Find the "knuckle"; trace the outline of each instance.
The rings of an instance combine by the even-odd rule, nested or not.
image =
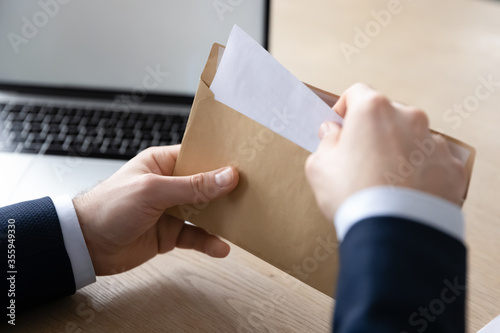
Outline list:
[[[445,143],[448,145],[448,140],[446,136],[441,134],[436,134],[437,138],[436,141],[440,142]]]
[[[203,174],[199,174],[191,176],[190,180],[191,186],[192,189],[195,194],[203,194],[205,188],[206,182],[205,178]]]
[[[157,176],[153,174],[149,173],[140,176],[137,181],[136,185],[139,192],[144,193],[149,193],[156,186],[157,180]]]
[[[448,144],[446,140],[440,140],[436,141],[436,147],[440,154],[443,154],[443,156],[447,156],[451,157],[452,156],[449,145]]]
[[[414,108],[409,111],[412,119],[417,122],[421,124],[425,124],[427,125],[429,121],[428,118],[427,114],[421,109],[417,108]]]
[[[144,157],[148,157],[153,155],[155,151],[155,147],[149,147],[139,152],[138,156]]]
[[[348,89],[355,90],[361,90],[372,89],[366,84],[361,82],[357,82],[353,84],[352,84],[350,88]]]
[[[429,121],[426,113],[422,110],[421,109],[413,108],[408,111],[410,116],[410,123],[413,129],[413,133],[420,137],[421,136],[423,136],[428,135],[429,131],[428,126],[429,128]]]
[[[448,145],[447,141],[446,140],[442,135],[435,133],[434,133],[430,135],[432,139],[437,145],[444,144]]]
[[[363,102],[366,106],[361,109],[364,117],[365,116],[373,117],[377,118],[382,117],[387,117],[391,115],[393,110],[394,110],[389,99],[384,95],[380,93],[375,91],[375,92],[365,95],[365,98]]]
[[[147,148],[143,150],[143,153],[147,154],[151,154],[154,153],[154,152],[156,148],[154,147],[147,147]]]
[[[374,107],[379,110],[386,110],[390,108],[388,108],[391,104],[390,100],[386,96],[379,92],[375,92],[368,96],[367,98],[369,103]]]

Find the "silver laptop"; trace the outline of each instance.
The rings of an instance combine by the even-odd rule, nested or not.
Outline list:
[[[176,144],[180,143],[197,84],[213,42],[225,43],[234,24],[237,24],[267,48],[269,17],[269,0],[240,1],[174,0],[44,0],[40,1],[18,0],[0,0],[0,206],[47,195],[57,196],[63,194],[75,195],[90,188],[116,171],[129,159],[148,146]]]

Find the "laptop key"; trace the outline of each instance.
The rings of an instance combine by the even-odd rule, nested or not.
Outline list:
[[[24,109],[27,114],[35,115],[36,114],[40,111],[41,107],[42,106],[33,105],[29,107],[27,107]]]
[[[15,152],[17,147],[18,143],[7,143],[4,141],[2,142],[0,142],[0,148],[2,152]]]
[[[16,104],[11,104],[10,107],[10,111],[14,113],[20,112],[24,107],[24,105]]]
[[[52,142],[48,147],[45,152],[47,154],[57,154],[63,152],[64,152],[63,145],[59,142]]]
[[[41,124],[37,122],[32,122],[30,126],[31,127],[30,129],[30,133],[39,133],[41,132],[42,128]]]
[[[29,147],[23,146],[23,147],[20,152],[23,153],[35,154],[39,152],[40,149],[38,148]]]

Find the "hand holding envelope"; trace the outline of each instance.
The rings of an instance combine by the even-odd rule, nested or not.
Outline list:
[[[324,293],[333,297],[338,267],[337,239],[333,223],[325,218],[318,209],[304,173],[304,165],[307,158],[320,142],[317,134],[320,124],[327,119],[341,123],[342,119],[330,109],[337,100],[336,96],[301,83],[262,48],[239,28],[235,27],[229,39],[227,49],[215,44],[203,72],[183,140],[181,151],[173,175],[188,175],[232,165],[240,171],[240,185],[226,197],[207,204],[200,194],[200,204],[173,208],[168,213],[193,223],[225,238]],[[455,152],[466,166],[469,180],[474,156],[473,149],[453,139],[449,139]]]

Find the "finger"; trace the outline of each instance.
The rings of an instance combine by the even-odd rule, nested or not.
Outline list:
[[[239,179],[238,171],[233,167],[226,167],[220,169],[190,176],[176,177],[160,177],[158,182],[152,188],[154,196],[159,197],[165,209],[174,206],[182,204],[199,203],[203,203],[208,202],[226,195],[232,191],[237,186]]]
[[[318,134],[320,139],[323,140],[326,136],[331,135],[335,137],[335,139],[338,139],[339,133],[340,135],[341,127],[336,122],[328,121],[322,123],[319,129],[319,133]]]
[[[213,257],[220,258],[226,257],[230,251],[230,246],[219,238],[198,227],[185,224],[184,225],[177,239],[176,247],[184,249],[192,249],[206,254]]]
[[[178,236],[186,223],[182,220],[164,213],[158,221],[156,225],[157,229],[158,249],[158,253],[162,254],[170,251],[174,249],[176,245]]]
[[[367,85],[362,83],[356,83],[348,88],[341,96],[339,100],[333,107],[334,111],[338,114],[343,118],[345,118],[350,105],[354,101],[371,94],[377,93],[376,91]]]
[[[440,143],[446,143],[448,146],[448,143],[444,136],[441,135],[437,133],[432,133],[431,136],[434,141],[439,144]]]
[[[341,126],[333,122],[330,124],[326,126],[332,126],[327,129],[326,128],[326,133],[324,133],[320,143],[316,151],[316,153],[323,154],[321,153],[326,153],[330,152],[333,148],[335,148],[338,142],[340,136],[341,130]]]
[[[436,143],[436,153],[440,155],[442,158],[452,160],[454,168],[453,169],[457,178],[455,185],[457,186],[461,186],[455,194],[459,194],[449,198],[450,201],[455,203],[460,206],[462,206],[464,202],[464,198],[467,190],[467,186],[468,176],[465,167],[456,151],[453,150],[452,147],[446,138],[440,134],[436,133],[432,133],[432,138]]]
[[[391,102],[392,106],[396,109],[400,109],[403,110],[409,107],[408,105],[400,102],[394,101]]]
[[[451,148],[447,140],[441,135],[436,133],[432,133],[431,136],[432,139],[436,144],[437,149],[438,153],[449,158],[450,158],[456,162],[460,163],[460,162],[459,158],[452,153]]]
[[[397,110],[402,112],[406,115],[411,117],[410,119],[414,122],[416,121],[425,128],[428,128],[429,124],[429,121],[427,116],[425,112],[422,110],[414,106],[407,105],[399,102],[391,101],[391,104],[393,108]]]
[[[463,167],[463,165],[461,161],[460,156],[456,155],[456,152],[453,151],[449,143],[444,136],[441,135],[437,133],[432,133],[431,136],[439,150],[439,153],[447,156],[453,160],[456,163]]]
[[[146,165],[152,172],[157,174],[162,175],[168,176],[172,174],[176,162],[182,145],[173,145],[171,146],[166,146],[150,147],[140,153],[137,157],[141,159],[142,163]]]

